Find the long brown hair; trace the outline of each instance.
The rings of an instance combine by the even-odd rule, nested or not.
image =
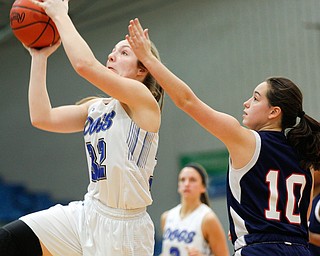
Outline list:
[[[282,113],[282,131],[286,133],[289,144],[296,150],[300,158],[302,167],[306,169],[312,168],[315,170],[320,170],[320,123],[316,120],[309,116],[304,112],[302,103],[303,97],[302,93],[296,84],[295,84],[289,79],[282,77],[271,77],[266,80],[269,86],[267,97],[271,106],[280,106]]]

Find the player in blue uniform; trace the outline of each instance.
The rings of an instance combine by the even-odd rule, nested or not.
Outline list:
[[[311,253],[312,256],[319,256],[320,254],[320,172],[315,172],[314,175],[314,192],[313,190],[314,197],[312,203],[312,207],[309,219],[309,245]]]
[[[80,75],[112,98],[97,98],[85,101],[80,104],[52,107],[46,84],[47,59],[59,47],[60,43],[39,50],[27,48],[32,56],[29,87],[29,106],[31,123],[37,128],[51,132],[64,133],[83,132],[88,163],[88,175],[90,180],[84,200],[64,205],[57,205],[45,210],[29,214],[0,228],[0,255],[7,256],[121,256],[125,255],[136,256],[151,256],[154,250],[154,225],[146,209],[152,202],[150,183],[157,160],[158,136],[161,120],[161,108],[163,91],[152,76],[135,55],[126,40],[120,40],[108,56],[105,64],[101,64],[94,56],[90,48],[76,30],[67,13],[68,1],[34,1],[51,15],[59,31],[64,48],[73,67]],[[153,53],[159,57],[155,48]]]
[[[224,143],[228,150],[230,158],[228,176],[227,203],[229,213],[231,238],[234,245],[235,255],[251,256],[272,255],[309,255],[308,240],[307,213],[311,197],[312,179],[310,168],[320,169],[320,123],[303,112],[302,94],[298,87],[289,79],[281,77],[272,77],[260,83],[254,90],[251,97],[244,103],[243,120],[243,127],[237,119],[227,114],[215,110],[200,100],[186,83],[182,81],[151,55],[148,31],[143,29],[137,19],[130,21],[127,39],[135,53],[157,80],[177,106],[189,115],[205,129]]]

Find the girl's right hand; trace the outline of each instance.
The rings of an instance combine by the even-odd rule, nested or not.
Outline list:
[[[149,59],[147,58],[153,57],[151,50],[151,43],[148,32],[148,29],[143,29],[140,23],[138,18],[133,19],[135,20],[130,20],[130,23],[128,27],[129,35],[126,35],[126,40],[129,42],[130,46],[140,61],[144,62],[144,59]]]
[[[27,47],[24,43],[23,45],[28,51],[32,57],[38,56],[41,55],[47,58],[54,52],[56,51],[61,44],[61,40],[58,40],[58,42],[50,46],[39,49],[35,48],[33,48]]]

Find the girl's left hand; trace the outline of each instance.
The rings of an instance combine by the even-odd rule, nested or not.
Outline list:
[[[28,0],[45,10],[46,14],[54,20],[57,16],[65,14],[68,14],[68,8],[69,10],[68,4],[69,0],[59,0],[61,1],[53,0]]]

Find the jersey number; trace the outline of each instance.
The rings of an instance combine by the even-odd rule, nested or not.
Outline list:
[[[178,248],[176,247],[171,247],[170,250],[169,254],[170,252],[170,256],[180,256],[180,253]]]
[[[95,150],[91,143],[87,143],[86,146],[87,149],[91,159],[91,180],[94,182],[104,179],[106,179],[106,166],[104,165],[103,164],[106,158],[106,142],[102,139],[101,138],[98,142],[97,147],[97,151],[95,151]],[[98,152],[98,157],[97,155]]]
[[[303,191],[306,184],[306,180],[304,175],[293,174],[286,179],[287,201],[285,214],[287,219],[292,223],[297,224],[301,223],[300,215],[294,213],[296,204],[299,206]],[[266,210],[265,213],[267,219],[280,220],[280,211],[277,210],[277,204],[279,195],[278,194],[278,179],[279,171],[271,170],[267,175],[266,180],[269,184],[269,209]],[[300,198],[298,202],[297,201],[294,194],[295,186],[300,186]]]

